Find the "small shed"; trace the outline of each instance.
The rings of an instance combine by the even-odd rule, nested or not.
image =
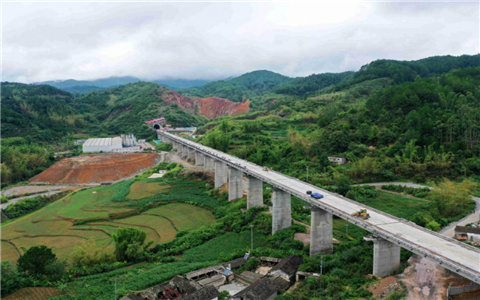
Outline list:
[[[263,278],[256,281],[252,284],[238,293],[232,296],[232,300],[272,300],[276,298],[277,292],[273,289],[272,289],[270,280],[267,278]]]
[[[342,165],[347,163],[347,158],[344,156],[328,156],[328,160],[332,163],[338,165]]]
[[[273,276],[279,276],[292,283],[295,282],[296,275],[296,271],[297,273],[299,267],[303,262],[302,258],[298,256],[293,255],[287,257],[283,259],[276,265],[272,268],[268,275]]]
[[[465,239],[469,241],[475,242],[480,241],[480,228],[476,227],[459,226],[455,226],[455,235],[458,239],[462,237]]]

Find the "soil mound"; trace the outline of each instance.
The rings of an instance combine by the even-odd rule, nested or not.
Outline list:
[[[29,180],[30,183],[45,183],[68,184],[86,184],[114,182],[128,178],[144,170],[153,166],[158,162],[159,158],[156,153],[105,153],[103,154],[95,154],[83,155],[76,157],[66,158],[56,163],[46,170]]]

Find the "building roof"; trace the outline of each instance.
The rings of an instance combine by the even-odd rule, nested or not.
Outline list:
[[[293,255],[287,257],[283,259],[276,265],[271,269],[270,273],[279,270],[285,273],[290,276],[294,276],[296,273],[299,267],[303,262],[302,258],[298,256]]]
[[[214,286],[210,285],[210,286],[205,287],[191,294],[184,296],[179,299],[183,300],[210,300],[216,298],[220,295],[220,293]]]
[[[123,300],[144,300],[144,298],[134,294],[131,294],[122,298],[120,299]]]
[[[233,299],[252,300],[262,300],[267,299],[273,295],[277,292],[271,288],[271,281],[267,278],[263,278],[256,281],[252,284],[238,293],[233,296]]]
[[[84,147],[93,146],[104,146],[121,145],[122,143],[122,139],[119,137],[115,137],[113,138],[92,138],[87,140],[83,145]]]
[[[291,283],[283,278],[279,276],[274,276],[269,278],[270,282],[270,286],[271,288],[279,293],[283,293],[285,291],[290,287]]]
[[[480,228],[476,227],[458,226],[455,227],[455,232],[460,233],[467,233],[476,234],[480,234]]]

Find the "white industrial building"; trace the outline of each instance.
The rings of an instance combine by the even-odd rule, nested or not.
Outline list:
[[[115,149],[121,149],[122,147],[122,138],[120,137],[115,137],[113,138],[92,138],[87,140],[83,145],[83,151],[84,153],[93,152],[111,152]]]

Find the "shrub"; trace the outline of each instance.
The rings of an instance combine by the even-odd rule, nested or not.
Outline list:
[[[21,255],[17,262],[17,266],[19,271],[28,276],[32,276],[34,278],[40,279],[45,277],[50,280],[58,280],[62,278],[65,273],[65,263],[58,261],[57,257],[52,251],[52,249],[47,247],[44,245],[40,245],[32,247],[25,251],[24,255]]]
[[[9,294],[22,287],[22,279],[17,270],[10,262],[6,261],[1,262],[1,278],[0,297],[4,297]]]
[[[144,258],[145,254],[145,250],[153,243],[151,241],[145,245],[146,233],[136,228],[131,227],[129,228],[118,228],[117,233],[113,235],[113,237],[115,244],[115,252],[117,260],[122,261],[126,261],[131,262],[138,261]]]

